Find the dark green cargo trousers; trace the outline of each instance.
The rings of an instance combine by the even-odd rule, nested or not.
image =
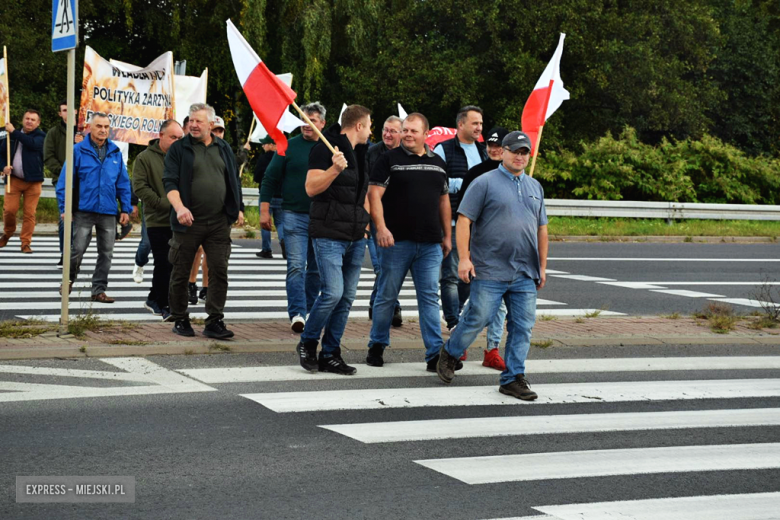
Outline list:
[[[224,217],[208,220],[207,222],[195,220],[185,233],[173,232],[173,237],[170,242],[169,259],[172,266],[169,289],[169,302],[172,319],[177,320],[188,318],[188,284],[191,268],[198,249],[202,246],[207,259],[209,271],[208,282],[208,295],[205,305],[207,314],[206,325],[225,318],[223,313],[228,287],[228,262],[231,252],[230,226]]]

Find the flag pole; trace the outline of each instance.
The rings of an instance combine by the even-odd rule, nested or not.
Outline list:
[[[548,107],[554,83],[554,79],[550,79],[549,86],[542,113],[543,119],[542,123],[539,128],[539,132],[537,138],[536,146],[533,152],[532,164],[529,176],[533,177],[536,161],[541,141],[542,132],[546,121]]]
[[[256,117],[253,112],[253,116],[252,121],[249,132],[246,142],[247,145],[250,141],[251,136],[254,130],[255,125],[256,121]],[[243,162],[239,170],[239,177],[242,175],[246,162]]]
[[[5,119],[6,123],[10,123],[10,96],[8,76],[8,66],[7,49],[5,45],[3,48],[4,66],[4,76],[5,88],[7,97]],[[12,164],[11,159],[11,144],[10,146],[11,135],[7,133],[6,137],[7,149],[7,159],[6,163],[9,167]],[[7,195],[11,193],[11,179],[9,175],[6,179],[5,191]]]
[[[301,110],[297,104],[293,100],[292,105],[298,112],[304,120],[312,129],[327,147],[333,154],[337,153],[333,147],[327,140],[320,131],[310,120],[306,114]]]
[[[543,131],[544,125],[540,125],[539,129],[532,159],[531,169],[530,170],[529,177],[533,177],[534,172],[539,148]]]

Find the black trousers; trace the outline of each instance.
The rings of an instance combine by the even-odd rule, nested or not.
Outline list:
[[[172,268],[169,290],[170,311],[174,320],[188,318],[188,284],[191,267],[199,247],[202,246],[208,262],[209,271],[208,282],[208,296],[205,306],[207,314],[206,325],[224,319],[223,313],[228,287],[228,262],[231,251],[230,227],[224,216],[208,222],[195,220],[185,233],[174,232],[170,243],[169,258]]]
[[[154,260],[154,266],[151,289],[148,296],[148,300],[155,301],[161,308],[165,308],[169,307],[169,299],[168,295],[170,278],[172,269],[172,265],[169,261],[169,242],[173,235],[172,231],[170,227],[147,227],[147,232]]]

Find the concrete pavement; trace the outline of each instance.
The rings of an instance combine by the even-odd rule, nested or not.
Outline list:
[[[235,332],[235,338],[228,341],[215,341],[199,335],[204,325],[195,323],[196,337],[184,338],[172,333],[170,323],[118,323],[104,322],[97,331],[88,331],[81,337],[67,335],[60,337],[53,331],[27,338],[19,339],[0,337],[0,359],[17,359],[77,357],[143,356],[162,354],[172,355],[228,352],[293,352],[300,336],[290,331],[287,320],[234,322],[227,316],[227,326]],[[753,318],[745,318],[737,324],[735,330],[725,334],[716,333],[711,330],[706,320],[686,317],[676,319],[656,316],[642,317],[611,317],[538,319],[533,334],[534,348],[554,348],[579,346],[672,345],[760,344],[780,346],[780,329],[750,329]],[[419,326],[415,319],[407,319],[402,327],[391,329],[391,345],[393,349],[423,350]],[[342,342],[343,347],[348,350],[365,350],[372,322],[364,319],[352,319],[348,324]],[[471,347],[481,350],[485,346],[484,332]],[[443,328],[445,341],[449,334]]]

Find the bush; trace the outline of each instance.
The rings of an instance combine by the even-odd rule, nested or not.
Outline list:
[[[742,151],[713,137],[705,135],[701,140],[668,141],[664,138],[656,147],[639,142],[634,128],[626,127],[616,140],[610,133],[592,143],[581,142],[579,151],[552,151],[541,154],[537,164],[538,177],[545,189],[545,195],[550,198],[576,198],[586,199],[758,204],[777,204],[780,199],[780,160],[764,157],[748,157]]]

